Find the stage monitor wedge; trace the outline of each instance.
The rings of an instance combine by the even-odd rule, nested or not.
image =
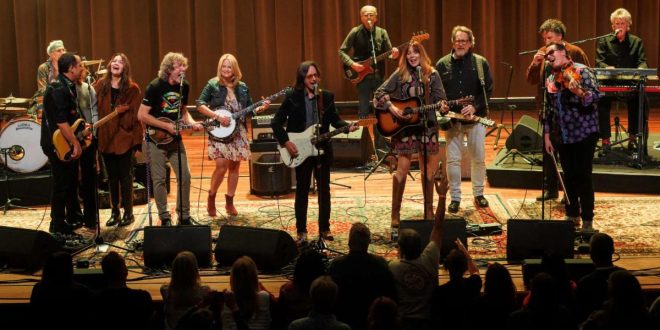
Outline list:
[[[550,254],[567,259],[572,259],[574,255],[575,230],[573,221],[553,220],[509,219],[507,225],[507,260],[515,262],[520,262],[526,259],[540,258],[545,254]]]
[[[0,267],[5,264],[10,268],[24,269],[30,271],[35,271],[41,268],[48,257],[53,253],[62,250],[61,244],[49,233],[42,231],[20,228],[8,227],[0,226]]]
[[[152,268],[170,267],[174,259],[179,252],[185,251],[189,251],[195,254],[199,267],[210,267],[211,263],[211,230],[210,226],[168,226],[164,227],[156,226],[148,226],[144,228],[144,258],[145,266]]]
[[[521,152],[539,152],[542,150],[543,140],[542,136],[543,128],[541,123],[534,118],[527,115],[523,115],[514,127],[512,132],[507,139],[505,144],[508,151],[509,150],[516,149]]]
[[[220,266],[231,266],[235,260],[243,256],[248,256],[252,258],[260,270],[275,270],[280,269],[290,263],[298,254],[298,250],[294,240],[287,232],[280,230],[250,227],[227,225],[223,225],[220,230],[215,249],[215,258]]]

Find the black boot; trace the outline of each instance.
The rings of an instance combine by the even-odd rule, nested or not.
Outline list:
[[[555,199],[559,198],[558,197],[558,191],[556,190],[544,190],[542,195],[536,197],[536,200],[539,201]]]
[[[110,227],[113,226],[117,225],[120,221],[120,213],[119,209],[113,209],[111,215],[111,216],[106,223],[106,226]]]
[[[133,209],[126,209],[121,220],[118,225],[119,226],[127,226],[133,223],[135,220],[132,210]]]

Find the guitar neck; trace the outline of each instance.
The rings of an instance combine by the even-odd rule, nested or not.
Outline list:
[[[103,125],[118,115],[120,113],[116,110],[114,110],[114,111],[104,117],[93,124],[93,129],[97,129],[99,127]]]
[[[254,110],[258,107],[262,105],[265,101],[271,101],[286,93],[287,89],[289,88],[286,88],[275,94],[269,96],[263,99],[258,101],[247,107],[246,108],[232,114],[232,117],[234,120],[239,119],[245,116],[250,112],[254,113]]]

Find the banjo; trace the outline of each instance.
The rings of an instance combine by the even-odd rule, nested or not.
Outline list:
[[[227,126],[219,125],[208,128],[208,132],[211,138],[223,142],[227,142],[233,138],[237,131],[238,121],[250,113],[256,114],[255,110],[267,100],[272,101],[280,96],[292,92],[292,87],[286,87],[280,91],[265,98],[245,108],[233,113],[224,107],[220,107],[213,110],[215,114],[221,117],[227,117],[231,119]]]

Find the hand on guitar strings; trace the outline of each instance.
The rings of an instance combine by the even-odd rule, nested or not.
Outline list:
[[[465,116],[468,120],[472,119],[472,116],[475,114],[476,110],[473,105],[469,104],[470,105],[467,105],[461,109],[461,114]]]
[[[287,141],[284,145],[288,152],[291,156],[292,158],[296,158],[298,155],[298,151],[296,145],[291,141]]]

